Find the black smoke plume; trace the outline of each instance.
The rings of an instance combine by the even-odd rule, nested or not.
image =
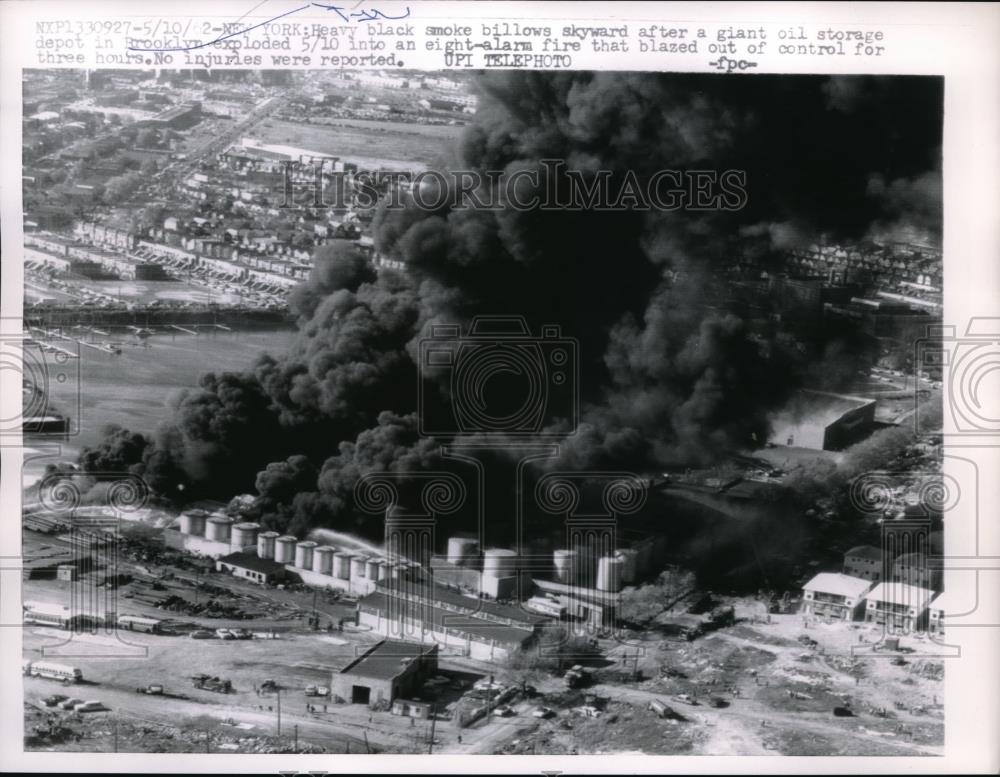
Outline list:
[[[417,424],[417,345],[432,323],[468,323],[475,315],[522,315],[536,333],[543,324],[557,324],[580,344],[582,414],[577,431],[549,466],[642,468],[710,463],[731,451],[764,444],[768,416],[806,376],[823,375],[827,357],[838,363],[832,374],[852,375],[850,332],[823,327],[821,333],[793,336],[732,306],[725,290],[734,273],[780,270],[782,251],[818,240],[856,240],[891,231],[918,204],[924,227],[939,235],[942,80],[925,78],[727,76],[594,72],[512,72],[482,74],[479,110],[456,152],[455,168],[483,171],[539,170],[544,159],[557,159],[589,180],[606,169],[617,183],[630,175],[643,182],[659,170],[745,170],[747,202],[740,210],[579,210],[436,208],[379,209],[373,226],[379,253],[406,262],[406,271],[374,270],[350,242],[319,248],[311,276],[291,297],[300,332],[289,352],[264,358],[242,375],[206,375],[199,387],[178,397],[167,420],[137,459],[133,440],[119,435],[101,448],[124,448],[162,491],[230,497],[235,491],[257,490],[270,522],[301,530],[318,524],[379,532],[378,520],[366,525],[354,510],[350,493],[357,478],[376,469],[405,473],[442,467],[438,441],[419,436]]]

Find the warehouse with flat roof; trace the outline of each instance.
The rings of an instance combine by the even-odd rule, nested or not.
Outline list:
[[[437,673],[438,659],[438,645],[425,645],[418,643],[387,639],[378,643],[338,672],[333,673],[331,683],[332,695],[352,704],[383,705],[387,708],[397,697],[413,695],[428,678]]]

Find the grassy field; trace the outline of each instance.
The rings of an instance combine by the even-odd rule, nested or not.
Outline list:
[[[443,156],[458,140],[462,127],[338,119],[330,125],[309,125],[271,119],[254,128],[253,136],[265,142],[295,146],[366,165],[396,166],[405,169],[423,169]]]

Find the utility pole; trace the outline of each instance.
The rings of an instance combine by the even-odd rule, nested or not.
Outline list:
[[[433,704],[430,711],[431,717],[431,725],[428,746],[428,755],[432,754],[433,750],[436,721],[435,708]]]
[[[280,737],[281,735],[281,690],[279,686],[277,689],[277,736]]]
[[[296,724],[293,729],[294,733],[294,743],[293,752],[298,752],[298,725]]]
[[[371,749],[369,743],[368,737],[367,736],[367,732],[363,729],[364,743],[365,741],[366,752],[371,755]]]
[[[211,753],[211,741],[209,729],[205,729],[205,739],[206,753]]]
[[[114,752],[117,753],[119,752],[119,716],[117,710],[115,714],[114,729]]]

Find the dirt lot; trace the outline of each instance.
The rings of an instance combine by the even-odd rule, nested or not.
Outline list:
[[[880,637],[878,629],[862,624],[804,623],[800,615],[771,615],[769,623],[759,602],[738,599],[733,603],[742,622],[691,642],[661,638],[651,631],[629,644],[602,643],[608,667],[596,671],[593,692],[603,710],[600,718],[588,718],[573,710],[582,704],[582,691],[568,693],[558,678],[548,678],[538,685],[546,696],[504,723],[506,733],[481,742],[483,752],[558,754],[631,752],[728,755],[937,755],[943,751],[942,664],[925,638],[905,637],[901,644],[914,650],[900,667],[889,662],[896,654],[868,650]],[[649,711],[649,702],[660,699],[688,720],[671,723]],[[532,719],[529,711],[540,703],[554,709],[556,716],[547,720]],[[639,669],[639,681],[622,682],[622,673]],[[834,707],[849,707],[854,715],[841,718],[833,714]],[[677,699],[686,693],[697,701],[693,706]],[[815,646],[798,641],[804,636],[816,641]],[[851,655],[857,646],[867,653]]]
[[[738,623],[688,642],[670,627],[690,617],[666,612],[655,629],[630,636],[631,641],[599,640],[602,658],[593,661],[593,687],[569,691],[560,677],[537,673],[537,698],[515,697],[510,717],[494,715],[462,729],[445,716],[434,723],[434,751],[441,753],[591,753],[640,752],[665,754],[936,755],[943,751],[943,662],[936,645],[918,634],[901,638],[906,654],[872,650],[883,635],[869,624],[825,623],[793,615],[767,615],[760,600],[724,600],[735,607]],[[304,697],[306,685],[330,685],[330,676],[380,637],[335,624],[353,613],[353,605],[307,591],[266,589],[221,574],[197,574],[189,561],[165,561],[139,544],[126,545],[119,569],[140,581],[119,588],[118,612],[170,619],[174,637],[131,632],[76,634],[37,625],[23,629],[24,657],[69,663],[82,669],[86,683],[66,688],[41,677],[24,679],[29,747],[105,751],[114,745],[112,719],[118,718],[118,748],[154,751],[277,749],[314,748],[329,752],[422,752],[431,745],[431,724],[351,705]],[[44,697],[57,691],[100,701],[111,710],[67,721],[74,713],[53,713],[71,732],[48,736],[45,721],[33,711]],[[467,687],[476,677],[502,672],[503,667],[445,655],[439,673]],[[212,598],[234,616],[212,618],[207,611],[165,612],[149,603],[166,594],[199,605]],[[65,603],[69,584],[54,580],[28,580],[24,599]],[[251,640],[191,639],[190,629],[247,627],[260,637]],[[229,679],[235,692],[223,695],[194,688],[190,677],[197,672]],[[673,721],[656,716],[648,707],[653,700],[663,700],[685,719]],[[33,537],[33,551],[50,555],[58,549],[58,536]],[[255,690],[267,678],[281,685],[281,737],[278,731],[278,696]],[[135,690],[150,683],[162,683],[170,696],[148,696]],[[319,632],[308,627],[314,604],[321,620]],[[579,708],[593,702],[602,713],[588,718]],[[555,714],[546,720],[531,715],[542,704]],[[456,694],[449,690],[438,698],[440,712]],[[851,715],[834,716],[834,708],[849,708]]]

